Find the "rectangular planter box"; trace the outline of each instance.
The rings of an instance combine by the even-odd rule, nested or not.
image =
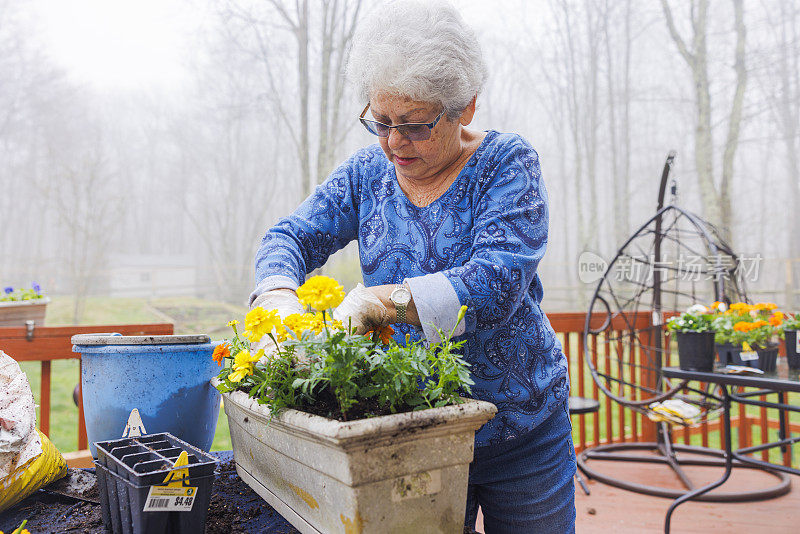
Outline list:
[[[463,533],[469,463],[473,460],[474,433],[497,412],[492,403],[473,400],[458,405],[346,422],[341,422],[294,410],[286,410],[273,418],[267,408],[239,391],[223,394],[225,411],[228,417],[235,460],[239,476],[302,533],[409,533]]]
[[[43,326],[46,310],[46,306],[51,300],[48,298],[23,301],[18,301],[0,302],[0,327],[15,326],[25,326],[27,320],[33,320],[37,326]]]

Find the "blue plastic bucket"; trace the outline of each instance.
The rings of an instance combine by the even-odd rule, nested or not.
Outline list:
[[[122,336],[118,334],[73,335],[73,351],[81,353],[82,368],[81,375],[84,413],[88,440],[93,457],[98,457],[94,442],[113,440],[122,437],[132,410],[137,408],[147,434],[167,432],[205,451],[210,449],[215,434],[220,404],[220,394],[208,381],[219,373],[219,367],[212,359],[213,350],[217,343],[211,343],[208,336]]]

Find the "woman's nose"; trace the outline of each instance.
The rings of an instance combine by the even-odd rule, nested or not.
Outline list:
[[[395,149],[400,147],[409,142],[408,138],[401,134],[396,128],[392,128],[389,132],[388,139],[388,145],[391,149]]]

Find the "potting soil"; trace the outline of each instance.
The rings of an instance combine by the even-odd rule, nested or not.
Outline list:
[[[205,532],[209,534],[253,534],[260,533],[295,534],[300,533],[237,476],[231,451],[211,453],[220,459],[212,492],[212,498],[208,513]],[[26,528],[33,534],[82,533],[104,533],[100,505],[39,491],[0,515],[0,531],[11,532],[25,519],[29,519]],[[97,496],[97,487],[87,489],[87,496]]]

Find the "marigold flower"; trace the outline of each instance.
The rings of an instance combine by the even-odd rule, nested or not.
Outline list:
[[[767,321],[761,320],[759,320],[753,323],[753,329],[768,325],[769,324]]]
[[[773,310],[777,308],[777,305],[773,303],[756,303],[753,308],[756,310],[761,311],[765,311],[763,310],[769,311]]]
[[[297,291],[298,298],[303,305],[308,306],[318,311],[323,311],[334,308],[340,304],[344,298],[345,294],[343,287],[335,280],[329,277],[320,275],[312,277],[299,287]]]
[[[735,323],[733,327],[735,331],[744,332],[748,332],[752,330],[754,328],[753,323],[745,321],[740,321],[736,323]]]
[[[783,312],[777,311],[769,318],[769,324],[776,327],[779,326],[783,323],[784,317],[784,316]]]
[[[381,343],[385,345],[389,344],[395,331],[390,325],[386,325],[378,330],[378,335]],[[374,335],[374,331],[369,331],[364,335],[369,336]]]
[[[750,305],[742,302],[738,302],[730,305],[730,310],[740,313],[744,313],[749,312],[753,307]]]
[[[245,324],[246,330],[244,334],[251,342],[259,342],[263,336],[270,333],[274,330],[282,328],[281,320],[280,316],[276,310],[267,311],[263,308],[259,306],[254,308],[247,313],[245,317]]]
[[[289,315],[285,318],[283,324],[285,328],[295,333],[296,337],[301,337],[302,333],[308,331],[313,331],[318,334],[322,329],[322,326],[317,318],[315,314],[309,313],[297,313]]]
[[[230,353],[229,348],[227,343],[222,343],[215,347],[212,355],[212,359],[217,362],[219,366],[221,366],[225,358],[230,357]]]
[[[254,365],[263,355],[263,350],[259,350],[255,355],[251,355],[248,350],[243,350],[236,354],[234,358],[233,372],[227,376],[230,381],[238,383],[245,377],[253,373]]]

